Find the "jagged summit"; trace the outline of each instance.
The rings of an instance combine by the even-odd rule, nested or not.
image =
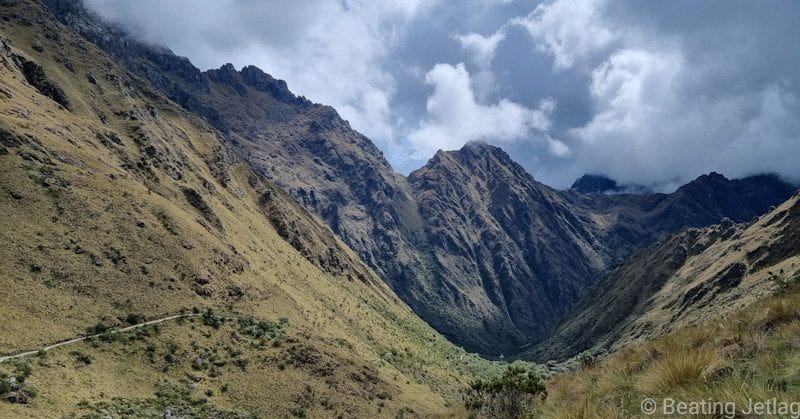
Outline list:
[[[247,94],[247,87],[250,87],[259,92],[267,93],[277,100],[284,103],[295,105],[307,108],[314,105],[313,103],[302,96],[297,96],[290,91],[286,82],[283,80],[275,78],[254,65],[247,65],[238,72],[230,62],[217,69],[207,70],[204,74],[215,82],[224,83],[232,87],[241,95]]]
[[[509,176],[516,176],[525,180],[535,182],[532,176],[526,172],[524,168],[512,159],[502,148],[480,141],[471,141],[463,145],[461,149],[446,151],[440,150],[422,167],[416,170],[409,175],[408,179],[413,182],[424,174],[435,170],[451,172],[456,172],[465,177],[477,176],[483,178],[490,175],[497,176],[503,174]]]

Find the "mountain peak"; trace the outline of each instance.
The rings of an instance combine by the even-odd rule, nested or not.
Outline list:
[[[457,173],[461,177],[472,177],[485,178],[491,174],[506,173],[507,176],[533,181],[532,177],[501,148],[481,141],[469,141],[457,150],[440,150],[421,168],[413,172],[409,176],[410,180],[426,173],[444,171],[453,174]]]
[[[723,175],[714,171],[704,174],[696,178],[694,182],[707,183],[726,182],[730,180]]]
[[[570,189],[585,194],[600,194],[608,192],[616,192],[620,190],[618,183],[614,180],[602,175],[592,174],[585,174],[579,178],[571,185]]]

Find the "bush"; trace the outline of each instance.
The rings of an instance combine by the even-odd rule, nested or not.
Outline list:
[[[143,322],[144,320],[144,316],[137,314],[133,313],[129,313],[126,317],[125,322],[130,325],[135,325]]]
[[[15,375],[17,379],[21,382],[28,378],[32,372],[32,367],[28,361],[20,361],[15,366]]]
[[[98,335],[104,333],[109,330],[109,326],[106,325],[102,322],[98,322],[97,324],[87,329],[87,332],[91,335]]]
[[[224,321],[223,317],[214,313],[212,309],[208,308],[205,312],[202,317],[204,325],[214,327],[212,328],[218,329],[222,325]]]
[[[251,318],[240,317],[238,320],[240,332],[253,337],[258,338],[266,337],[271,339],[279,336],[282,328],[282,324],[268,321],[258,321]]]
[[[472,383],[465,393],[464,402],[467,408],[488,417],[499,417],[518,418],[531,409],[536,398],[545,395],[546,390],[542,374],[525,365],[513,364],[508,366],[502,375],[485,380],[478,380]]]

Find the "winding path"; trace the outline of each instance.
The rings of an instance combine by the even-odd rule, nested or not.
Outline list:
[[[123,333],[132,330],[150,325],[162,323],[166,321],[183,318],[200,316],[203,314],[193,314],[187,314],[175,315],[136,324],[119,329],[109,330],[105,332],[71,339],[46,346],[39,349],[5,356],[0,356],[0,363],[13,359],[34,355],[41,351],[48,351],[60,347],[83,341],[88,339],[100,337],[102,335],[110,333],[111,334]]]

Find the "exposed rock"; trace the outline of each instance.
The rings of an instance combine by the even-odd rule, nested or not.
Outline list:
[[[71,103],[62,89],[54,84],[46,75],[43,68],[38,64],[19,55],[14,54],[13,58],[22,73],[29,84],[35,88],[43,95],[51,99],[61,105],[68,110],[72,109]]]
[[[195,286],[194,289],[195,293],[200,296],[205,297],[210,297],[213,295],[213,291],[210,287],[202,286]]]
[[[245,295],[246,291],[245,287],[244,287],[240,285],[233,285],[229,287],[228,292],[229,297],[231,297],[237,300],[241,299]]]
[[[224,230],[221,220],[216,215],[200,194],[195,190],[191,188],[183,188],[182,190],[186,199],[189,203],[192,206],[199,211],[202,216],[215,228],[220,231]]]
[[[5,395],[5,398],[8,402],[18,404],[29,404],[29,397],[22,391],[11,391]]]

